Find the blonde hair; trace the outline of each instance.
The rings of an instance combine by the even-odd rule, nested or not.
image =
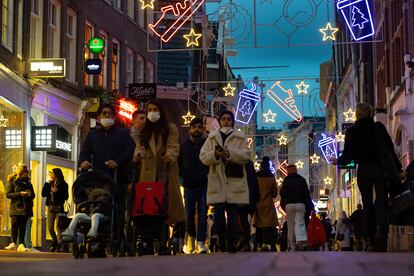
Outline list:
[[[374,115],[374,109],[372,105],[368,103],[358,103],[356,107],[356,115],[357,119],[366,118],[372,118]]]

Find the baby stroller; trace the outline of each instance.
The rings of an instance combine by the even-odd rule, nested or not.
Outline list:
[[[97,257],[106,257],[106,249],[112,256],[117,257],[119,247],[116,240],[115,227],[116,210],[115,205],[115,182],[110,175],[101,171],[89,171],[79,175],[76,179],[73,185],[73,200],[76,205],[76,213],[90,213],[92,208],[98,203],[90,198],[91,194],[97,190],[104,191],[110,196],[109,200],[99,202],[100,207],[104,216],[99,218],[99,226],[97,230],[97,236],[92,238],[86,236],[91,227],[91,221],[80,218],[74,230],[73,243],[73,254],[75,258],[83,258],[85,253],[87,253],[88,258]]]

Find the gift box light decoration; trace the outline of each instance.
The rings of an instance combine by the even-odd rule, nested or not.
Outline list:
[[[251,90],[245,89],[243,89],[243,91],[239,93],[239,97],[236,114],[235,119],[235,121],[245,124],[249,123],[261,99],[260,94],[256,92],[256,86],[253,82]]]
[[[292,118],[298,122],[302,121],[302,116],[297,107],[294,100],[293,93],[291,89],[286,89],[281,86],[280,81],[277,81],[266,93],[269,97],[271,99],[287,114]]]
[[[375,34],[374,24],[370,8],[370,0],[340,0],[337,4],[337,9],[341,12],[342,16],[345,21],[352,36],[355,41],[359,41],[366,38],[371,37]]]
[[[318,146],[322,152],[328,164],[332,162],[331,159],[336,159],[338,158],[337,149],[337,145],[336,140],[329,136],[328,136],[324,133],[321,134],[323,138],[318,142]]]

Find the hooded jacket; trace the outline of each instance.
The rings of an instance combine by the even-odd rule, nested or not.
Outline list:
[[[27,177],[18,178],[14,176],[10,181],[9,185],[7,189],[6,198],[11,199],[10,203],[9,214],[11,216],[26,216],[33,217],[33,200],[35,196],[34,190],[29,178]],[[29,197],[20,194],[25,191],[31,191],[31,196]]]

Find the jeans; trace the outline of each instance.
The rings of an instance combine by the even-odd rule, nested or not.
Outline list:
[[[237,239],[237,229],[238,231],[237,213],[238,205],[236,204],[224,203],[214,204],[214,223],[216,227],[218,236],[219,236],[219,240],[220,246],[224,246],[225,237],[227,237],[228,244],[233,244],[234,246]],[[225,211],[227,214],[227,226],[226,222]]]
[[[376,165],[359,165],[358,168],[357,177],[358,187],[361,194],[363,205],[363,220],[364,234],[368,237],[369,245],[386,248],[388,233],[387,211],[388,205],[388,194],[384,179],[384,175],[380,166]],[[373,197],[373,190],[375,190],[375,203]]]
[[[16,245],[20,242],[25,241],[26,227],[27,221],[29,217],[27,216],[11,216],[11,228],[12,240]]]
[[[184,191],[185,202],[186,218],[186,228],[187,232],[190,237],[196,237],[198,241],[204,243],[206,239],[207,227],[207,206],[206,202],[207,188],[205,187],[197,187],[195,188],[186,188]],[[195,214],[196,208],[197,206],[198,222],[197,233],[196,235]]]
[[[24,239],[24,241],[20,240],[18,234],[18,239],[17,243],[20,244],[22,243],[26,245],[25,246],[26,248],[30,248],[32,247],[31,234],[32,222],[32,218],[30,217],[29,216],[26,225],[26,229]]]
[[[288,229],[288,239],[291,250],[296,248],[296,242],[300,242],[307,241],[307,233],[305,223],[305,213],[306,211],[304,203],[295,203],[293,204],[287,204],[286,209]]]
[[[57,213],[51,212],[48,208],[47,213],[47,218],[48,230],[50,235],[52,239],[54,244],[60,243],[61,241],[61,231],[58,227],[57,235],[55,231],[55,226],[57,221],[59,217],[59,213]]]

